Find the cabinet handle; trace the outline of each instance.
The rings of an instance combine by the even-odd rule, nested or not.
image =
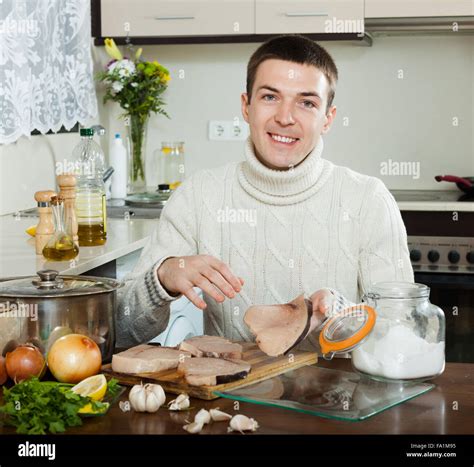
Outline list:
[[[285,16],[290,17],[325,17],[329,15],[326,13],[321,13],[301,12],[287,12],[286,11]]]
[[[161,16],[157,17],[154,17],[155,20],[172,20],[189,19],[195,19],[195,17],[193,16]]]

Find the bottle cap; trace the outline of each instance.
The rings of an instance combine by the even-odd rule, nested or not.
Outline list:
[[[115,139],[121,139],[121,137],[120,133],[116,133],[115,135]]]

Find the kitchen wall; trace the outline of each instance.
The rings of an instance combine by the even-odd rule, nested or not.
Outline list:
[[[324,157],[364,173],[380,177],[391,189],[454,189],[450,184],[440,185],[432,179],[434,175],[445,173],[474,175],[474,36],[376,37],[371,48],[350,43],[330,42],[323,43],[336,60],[340,76],[335,103],[338,108],[337,118],[330,133],[325,139]],[[246,61],[259,44],[218,44],[213,45],[188,45],[144,46],[144,58],[158,60],[170,69],[172,78],[166,97],[171,120],[158,116],[151,120],[147,143],[149,155],[161,147],[161,141],[185,140],[187,174],[243,158],[243,142],[210,142],[207,138],[209,120],[231,120],[240,116],[240,95],[245,87]],[[75,135],[37,136],[0,148],[0,214],[32,207],[34,191],[54,186],[54,161],[69,158],[79,136]],[[102,105],[99,91],[100,112],[97,119],[108,129],[108,136],[102,140],[105,151],[114,133],[124,131],[123,123],[117,118],[121,110],[114,104]],[[108,61],[103,47],[94,47],[94,58],[97,70]],[[407,162],[408,175],[396,175],[401,162]],[[150,184],[156,173],[150,173]],[[184,77],[179,79],[180,70]]]

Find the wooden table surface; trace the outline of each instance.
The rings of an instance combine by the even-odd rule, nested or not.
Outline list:
[[[258,433],[267,434],[474,434],[474,364],[447,363],[445,372],[433,381],[438,386],[429,392],[363,421],[351,422],[331,420],[290,410],[263,406],[241,402],[239,412],[234,411],[234,401],[222,398],[211,401],[191,400],[191,405],[196,411],[174,413],[161,409],[155,414],[136,413],[132,411],[122,411],[118,403],[113,405],[106,416],[86,419],[81,427],[68,429],[67,434],[187,434],[182,428],[186,419],[193,419],[197,410],[203,407],[208,409],[217,407],[231,414],[241,413],[256,419],[260,426]],[[317,365],[342,370],[351,370],[350,359],[336,359],[331,362],[321,361]],[[204,427],[203,434],[225,434],[228,423],[215,423]],[[0,428],[0,434],[15,433],[12,428]],[[125,402],[128,398],[128,389],[120,398]],[[167,395],[167,402],[177,396]]]

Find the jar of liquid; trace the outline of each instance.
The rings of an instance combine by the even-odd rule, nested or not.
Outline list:
[[[71,224],[67,225],[65,224],[63,199],[58,196],[52,196],[51,201],[55,231],[53,235],[49,240],[43,249],[42,253],[45,258],[50,261],[65,261],[74,259],[79,254],[79,247],[74,243],[71,231]]]
[[[80,246],[96,246],[105,244],[106,240],[106,206],[105,185],[103,181],[103,177],[105,166],[105,160],[103,152],[99,145],[93,139],[93,130],[89,128],[85,128],[80,131],[81,137],[81,141],[76,147],[74,151],[74,157],[78,165],[77,182],[76,207],[76,214],[78,226],[78,237]]]
[[[185,171],[184,150],[184,142],[163,142],[160,153],[158,155],[159,159],[158,168],[158,184],[165,184],[169,185],[171,190],[173,190],[179,186],[184,180]]]
[[[352,363],[355,370],[379,380],[420,381],[431,379],[441,374],[445,367],[445,317],[443,311],[429,301],[430,289],[426,285],[406,282],[382,282],[373,285],[370,291],[362,298],[366,304],[376,310],[377,317],[374,328],[362,343],[352,351]]]

